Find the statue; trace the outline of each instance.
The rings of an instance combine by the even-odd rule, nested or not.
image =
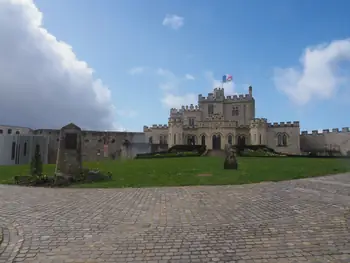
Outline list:
[[[230,169],[237,170],[238,168],[238,164],[237,162],[235,148],[231,145],[230,144],[227,148],[225,161],[224,162],[224,169]]]

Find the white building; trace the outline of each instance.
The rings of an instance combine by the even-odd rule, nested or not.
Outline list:
[[[31,129],[23,127],[7,126],[0,126],[0,165],[22,165],[30,163],[35,153],[36,148],[39,148],[42,157],[42,161],[45,165],[48,160],[48,138],[41,136],[31,134]]]

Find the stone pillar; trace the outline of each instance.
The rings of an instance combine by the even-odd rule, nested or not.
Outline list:
[[[78,176],[82,171],[82,134],[81,129],[77,126],[72,123],[61,128],[60,133],[59,144],[58,148],[55,173],[64,175],[73,176]]]

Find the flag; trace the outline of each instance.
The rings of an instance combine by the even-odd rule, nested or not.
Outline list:
[[[222,81],[224,83],[233,81],[232,80],[232,75],[227,74],[223,76]]]

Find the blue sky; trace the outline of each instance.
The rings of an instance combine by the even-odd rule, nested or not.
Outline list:
[[[72,46],[78,58],[87,62],[95,71],[95,76],[104,82],[112,92],[112,99],[117,111],[116,122],[131,131],[140,131],[144,125],[167,123],[170,106],[184,102],[192,102],[199,92],[205,95],[212,90],[214,83],[227,73],[233,75],[234,87],[230,87],[230,92],[245,93],[248,85],[252,85],[255,99],[257,117],[265,117],[272,122],[301,120],[301,130],[307,130],[350,126],[347,111],[349,104],[349,46],[348,39],[350,35],[350,1],[343,0],[331,1],[304,1],[298,0],[274,1],[238,1],[228,0],[214,1],[124,0],[50,0],[36,0],[35,3],[43,14],[44,27],[53,35]],[[162,23],[167,15],[175,15],[182,18],[183,25],[176,28]],[[300,62],[306,48],[310,48],[304,64]],[[187,79],[186,74],[195,78]]]

